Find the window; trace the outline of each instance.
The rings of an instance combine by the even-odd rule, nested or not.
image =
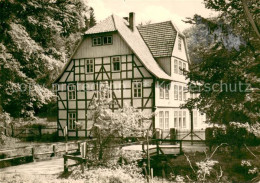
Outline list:
[[[100,37],[96,37],[92,39],[93,41],[93,46],[103,45],[102,44],[102,38]]]
[[[105,45],[109,45],[112,44],[113,41],[112,36],[105,36],[101,37],[94,37],[92,40],[93,47],[94,46]]]
[[[186,128],[186,111],[183,111],[183,128]]]
[[[179,61],[179,74],[182,75],[183,74],[182,67],[182,63],[183,62]]]
[[[182,86],[179,86],[179,100],[182,101],[182,94],[183,90],[182,92]]]
[[[164,97],[164,84],[166,83],[163,82],[159,84],[160,90],[160,99],[163,99]]]
[[[112,36],[107,36],[103,37],[103,44],[106,45],[112,44]]]
[[[121,63],[119,55],[118,57],[112,57],[112,71],[116,71],[114,72],[119,71],[121,70]]]
[[[193,110],[193,121],[194,127],[197,127],[197,110]]]
[[[134,98],[138,98],[142,97],[142,82],[140,81],[134,81],[133,84],[133,90]]]
[[[164,128],[164,113],[165,112],[161,111],[159,113],[159,128],[162,129]]]
[[[169,111],[165,111],[165,124],[164,128],[167,129],[169,129]]]
[[[178,126],[178,112],[176,111],[174,111],[174,127],[177,128]]]
[[[87,59],[86,62],[86,73],[93,73],[94,71],[94,60],[92,59]]]
[[[183,99],[184,101],[187,100],[187,87],[183,87]]]
[[[186,63],[183,63],[183,75],[187,69],[186,68]]]
[[[174,63],[174,73],[178,74],[178,62],[175,58]]]
[[[169,99],[169,95],[170,83],[166,84],[165,85],[165,99]]]
[[[180,50],[181,52],[182,46],[182,39],[179,35],[178,38],[178,50]]]
[[[72,84],[68,85],[68,99],[71,100],[75,100],[76,98],[76,89],[75,85],[70,85]]]
[[[182,111],[179,111],[179,128],[182,128]]]
[[[72,112],[74,113],[68,113],[68,129],[72,129],[71,130],[75,129],[76,125],[75,123],[76,119],[76,113]]]
[[[178,86],[176,85],[174,85],[174,99],[177,100],[178,100]]]

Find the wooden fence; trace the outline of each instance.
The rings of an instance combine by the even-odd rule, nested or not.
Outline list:
[[[50,159],[54,157],[59,157],[66,153],[69,154],[79,154],[80,150],[80,143],[90,140],[86,140],[84,141],[72,141],[65,143],[49,143],[41,145],[36,145],[30,146],[20,147],[13,149],[0,150],[0,162],[0,168],[24,163],[31,162],[38,160],[43,160]]]

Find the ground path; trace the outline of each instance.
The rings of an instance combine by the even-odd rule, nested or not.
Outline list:
[[[55,158],[55,159],[44,161],[30,163],[21,165],[4,168],[0,169],[0,176],[4,174],[22,174],[41,175],[54,175],[61,174],[63,171],[63,158]],[[183,145],[183,151],[186,152],[193,152],[198,151],[202,152],[207,149],[205,145],[197,145],[199,144],[192,146],[189,144],[185,144],[187,145]],[[141,145],[136,145],[132,146],[127,148],[129,150],[141,150]]]
[[[50,175],[59,174],[63,172],[63,158],[56,158],[58,159],[46,160],[48,161],[35,162],[21,165],[4,168],[0,169],[0,175],[3,174],[23,174],[42,175]]]

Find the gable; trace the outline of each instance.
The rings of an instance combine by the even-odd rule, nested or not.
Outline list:
[[[113,43],[111,45],[93,46],[92,43],[92,38],[96,37],[101,36],[100,34],[92,35],[86,35],[81,44],[76,51],[73,57],[71,58],[75,59],[82,58],[87,58],[100,57],[118,55],[130,54],[134,53],[132,51],[122,38],[119,36],[118,32],[110,32],[101,35],[107,35],[112,36]]]

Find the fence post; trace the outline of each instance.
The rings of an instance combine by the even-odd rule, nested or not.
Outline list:
[[[56,146],[57,145],[53,144],[53,152],[54,158],[56,155]]]
[[[35,157],[34,153],[35,155],[35,150],[33,146],[32,149],[32,158],[34,163],[35,158],[34,155]]]
[[[157,139],[156,141],[156,147],[157,155],[159,155],[159,144]]]
[[[62,156],[64,157],[64,172],[67,173],[68,171],[68,161],[66,160],[68,160],[66,155]]]
[[[182,148],[182,140],[180,140],[180,154],[182,154],[183,153]]]

